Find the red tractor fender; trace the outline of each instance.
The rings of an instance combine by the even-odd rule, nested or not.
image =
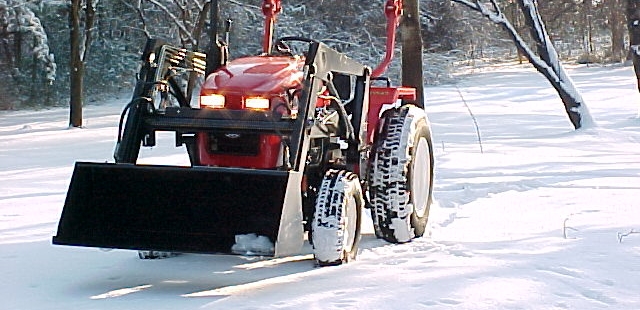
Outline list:
[[[368,123],[367,130],[368,143],[373,143],[375,129],[377,131],[378,124],[384,105],[394,105],[399,100],[407,100],[411,101],[416,99],[416,89],[411,87],[384,87],[372,86],[370,89],[369,108],[367,118]]]

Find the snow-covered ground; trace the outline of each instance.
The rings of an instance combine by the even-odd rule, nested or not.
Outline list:
[[[573,132],[559,99],[546,80],[529,67],[516,65],[474,72],[456,86],[427,87],[428,111],[434,135],[436,162],[435,204],[430,217],[430,236],[403,245],[390,245],[374,238],[369,219],[357,261],[340,267],[314,268],[310,254],[273,260],[231,256],[185,255],[163,260],[139,260],[135,252],[118,250],[106,252],[98,249],[51,246],[50,237],[55,234],[74,161],[111,161],[119,112],[127,98],[85,107],[85,129],[67,129],[68,112],[64,109],[37,111],[0,111],[0,309],[450,309],[640,309],[640,182],[640,99],[631,67],[576,67],[569,70],[599,127]],[[161,146],[142,154],[149,162],[186,162],[184,155],[174,155],[171,137]],[[465,102],[478,121],[481,144]]]

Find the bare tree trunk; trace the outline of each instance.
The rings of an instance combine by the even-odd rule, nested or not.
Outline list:
[[[402,55],[402,81],[403,85],[416,88],[417,96],[416,105],[420,107],[424,107],[424,90],[423,67],[423,43],[421,34],[419,8],[419,0],[404,0],[404,15],[401,23]]]
[[[617,62],[623,62],[625,59],[627,54],[626,52],[624,38],[624,28],[618,24],[624,17],[619,15],[615,16],[616,15],[612,16],[611,40],[612,44],[611,49],[612,57],[612,61]]]
[[[516,48],[517,52],[518,60],[519,64],[523,64],[525,57],[525,56],[521,49],[520,48]]]
[[[628,26],[630,41],[630,48],[633,59],[634,68],[639,92],[640,92],[640,0],[627,0],[627,10]]]
[[[201,44],[201,38],[207,19],[207,17],[210,11],[211,2],[206,2],[203,8],[198,14],[197,22],[193,30],[194,34],[193,36],[196,40],[195,46],[192,49],[196,51],[200,50]],[[194,88],[196,85],[196,81],[198,74],[195,72],[191,72],[189,75],[186,98],[187,97],[187,102],[191,102],[193,95]]]
[[[609,8],[610,14],[611,40],[612,44],[611,48],[612,56],[612,60],[618,62],[623,62],[626,56],[624,37],[624,16],[623,11],[619,9],[623,6],[622,0],[612,0],[611,7]]]
[[[83,95],[83,87],[84,63],[81,59],[80,45],[80,32],[80,12],[81,0],[72,0],[70,5],[69,16],[70,40],[70,112],[69,127],[82,127],[83,117],[82,118]]]
[[[592,21],[593,17],[592,12],[593,0],[583,0],[583,11],[584,15],[583,24],[585,28],[584,31],[584,36],[583,36],[585,51],[587,54],[587,63],[590,63],[594,51],[593,42],[593,34]],[[521,2],[521,0],[518,1]]]
[[[84,92],[83,94],[84,86],[85,62],[92,39],[92,30],[95,19],[95,9],[93,0],[71,0],[69,11],[70,45],[70,113],[69,127],[82,127],[83,119],[82,113]],[[82,8],[84,3],[84,12],[82,12]],[[84,13],[83,19],[80,17]]]

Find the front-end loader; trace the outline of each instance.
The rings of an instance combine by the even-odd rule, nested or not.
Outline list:
[[[402,1],[390,0],[385,3],[388,31],[385,59],[374,70],[316,40],[300,37],[272,38],[274,22],[281,9],[280,0],[264,0],[262,6],[265,22],[262,54],[229,60],[226,46],[213,30],[211,49],[205,54],[174,47],[157,40],[148,40],[142,56],[142,64],[132,99],[123,110],[115,151],[115,163],[76,162],[53,244],[138,250],[142,258],[152,258],[161,253],[218,253],[281,256],[297,254],[302,250],[306,232],[318,265],[342,264],[356,257],[364,208],[370,209],[376,236],[394,243],[407,242],[424,234],[432,198],[434,160],[429,123],[415,88],[392,86],[389,80],[381,77],[392,59],[396,28],[402,13]],[[161,131],[175,132],[176,146],[187,146],[191,167],[137,164],[140,147],[156,145],[156,133]],[[197,106],[191,106],[179,77],[192,71],[205,74]],[[294,54],[293,44],[306,46],[303,53]],[[216,20],[217,1],[213,1],[211,17]]]

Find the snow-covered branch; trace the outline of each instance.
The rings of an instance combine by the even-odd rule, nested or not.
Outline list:
[[[127,0],[120,0],[120,3],[134,10],[137,14],[139,19],[142,24],[142,29],[140,29],[145,35],[146,38],[151,38],[151,35],[147,28],[147,22],[145,12],[143,8],[142,7],[142,0],[137,1],[135,6]]]
[[[165,5],[156,0],[147,0],[153,4],[165,13],[179,30],[181,35],[181,37],[185,37],[187,42],[191,44],[196,45],[197,41],[193,36],[191,32],[187,28],[184,22],[177,16]]]
[[[624,238],[633,234],[640,234],[640,232],[633,229],[632,229],[626,233],[617,232],[617,236],[619,243],[623,243],[622,242]]]
[[[481,136],[479,126],[477,120],[477,119],[474,114],[463,95],[461,90],[460,89],[457,84],[455,86],[460,98],[467,109],[468,112],[473,121],[475,127],[479,145],[480,151],[482,153],[484,153],[483,148]]]
[[[572,227],[568,226],[567,227],[567,223],[569,219],[569,217],[568,217],[564,219],[563,224],[563,235],[564,239],[568,239],[568,236],[567,231],[569,230],[573,231],[577,231],[578,230]]]
[[[85,16],[84,21],[85,19],[84,36],[79,37],[81,41],[80,48],[80,59],[84,62],[86,58],[90,48],[92,41],[93,28],[95,21],[96,8],[98,0],[85,0],[86,2],[84,4]]]
[[[50,52],[48,36],[43,27],[40,20],[33,11],[26,7],[24,2],[15,0],[0,0],[0,25],[9,32],[16,33],[30,33],[34,38],[34,43],[32,52],[36,59],[43,64],[45,72],[45,77],[50,84],[56,79],[56,72],[57,66],[55,60],[54,54]]]
[[[534,39],[537,45],[537,54],[532,50],[510,22],[501,11],[496,0],[491,0],[492,10],[479,0],[451,0],[480,13],[493,22],[503,27],[511,37],[519,50],[521,50],[530,62],[540,73],[544,75],[556,90],[564,104],[566,112],[575,129],[594,126],[595,124],[581,95],[561,64],[557,52],[552,43],[538,12],[535,0],[518,0]]]

